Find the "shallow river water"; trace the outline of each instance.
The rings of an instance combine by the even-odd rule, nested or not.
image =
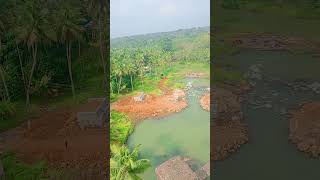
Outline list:
[[[209,113],[201,108],[199,100],[200,95],[202,95],[207,87],[209,87],[209,80],[203,79],[186,79],[185,82],[192,82],[193,86],[188,92],[187,97],[188,107],[181,112],[175,113],[163,118],[145,120],[136,126],[135,130],[128,140],[128,144],[131,149],[134,145],[141,144],[140,151],[141,158],[146,158],[151,161],[152,165],[141,177],[146,180],[151,180],[156,179],[155,168],[162,163],[177,155],[190,157],[199,163],[199,167],[205,164],[210,160],[210,124]]]
[[[320,82],[320,59],[314,58],[308,55],[294,55],[284,52],[262,52],[248,51],[233,56],[228,59],[232,64],[236,64],[241,71],[247,72],[250,66],[256,64],[260,64],[261,71],[265,79],[257,80],[252,92],[248,93],[248,102],[243,105],[244,115],[249,127],[249,143],[241,147],[239,151],[223,161],[219,162],[214,162],[214,174],[213,179],[222,180],[234,180],[238,179],[245,180],[320,180],[320,160],[308,158],[304,153],[298,151],[295,146],[288,142],[288,120],[284,114],[289,108],[293,108],[304,102],[320,100],[320,96],[310,91],[294,91],[280,83],[284,81],[290,81],[301,78],[309,79],[315,82]],[[249,102],[264,101],[268,101],[269,108],[259,108],[255,105],[250,104]],[[266,81],[266,79],[274,79],[271,81]]]

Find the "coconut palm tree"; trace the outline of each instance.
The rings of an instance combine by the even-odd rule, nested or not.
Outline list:
[[[138,159],[138,157],[139,149],[140,145],[136,146],[131,152],[126,146],[111,145],[111,149],[110,170],[110,179],[113,180],[122,180],[133,179],[131,180],[141,179],[137,174],[143,173],[145,170],[151,166],[150,161],[146,159]]]
[[[5,1],[1,0],[0,3],[1,4],[0,9],[0,57],[1,59],[2,48],[2,39],[4,39],[8,23],[9,17],[12,14],[9,14],[8,7],[10,3],[7,1]],[[10,101],[10,98],[8,88],[5,77],[5,71],[2,64],[1,60],[0,58],[0,78],[2,82],[4,89],[5,94],[3,98],[5,100]]]
[[[17,44],[23,44],[27,47],[31,54],[31,58],[32,64],[30,72],[27,79],[26,88],[26,105],[29,106],[30,104],[30,94],[32,83],[33,77],[37,62],[38,48],[39,44],[43,42],[47,39],[49,39],[50,29],[48,25],[47,16],[48,18],[48,12],[45,8],[45,4],[37,0],[29,0],[27,1],[21,1],[20,4],[17,4],[16,13],[17,15],[15,21],[14,29],[13,30],[15,34]]]
[[[80,25],[83,21],[80,9],[75,6],[72,1],[69,1],[61,0],[59,4],[60,6],[56,10],[54,14],[55,19],[56,23],[55,22],[56,31],[58,39],[60,42],[65,44],[66,48],[66,53],[68,65],[69,75],[72,91],[74,101],[75,99],[75,90],[72,72],[72,56],[71,58],[72,42],[77,41],[82,38],[82,34],[83,30],[82,26]]]
[[[106,47],[107,49],[106,39],[105,35],[106,35],[108,28],[107,28],[109,24],[109,19],[106,18],[109,17],[109,1],[107,0],[87,0],[88,4],[88,10],[93,19],[93,20],[97,21],[98,26],[99,40],[100,60],[102,64],[103,68],[104,76],[104,83],[106,91],[108,89],[106,85],[107,85],[108,81],[107,68],[109,66],[109,62],[106,62],[105,58],[106,58],[105,52],[106,53],[107,52]]]
[[[3,96],[3,100],[8,101],[10,101],[10,98],[8,89],[5,77],[5,74],[4,69],[1,63],[0,64],[0,78],[3,84],[5,95]]]

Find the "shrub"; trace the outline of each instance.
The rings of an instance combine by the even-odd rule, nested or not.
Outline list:
[[[123,113],[122,113],[115,111],[111,111],[110,118],[110,137],[111,143],[119,143],[124,144],[127,140],[128,136],[132,133],[133,129],[133,124],[128,117]]]
[[[3,164],[4,169],[5,173],[6,179],[27,180],[32,179],[42,179],[44,176],[46,168],[46,164],[44,162],[40,162],[32,165],[28,165],[18,162],[14,154],[12,153],[4,153],[0,158]]]
[[[15,114],[16,110],[14,104],[6,101],[1,101],[0,104],[0,120],[6,120],[11,117],[11,116]]]

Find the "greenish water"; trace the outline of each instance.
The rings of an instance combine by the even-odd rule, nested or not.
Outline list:
[[[295,146],[288,142],[288,120],[285,116],[281,115],[281,109],[286,109],[294,107],[303,102],[308,101],[320,101],[320,96],[310,92],[294,92],[280,83],[261,80],[257,81],[257,85],[248,96],[248,99],[257,100],[264,96],[268,96],[272,97],[271,99],[272,108],[268,109],[256,109],[251,105],[244,103],[243,108],[246,121],[249,126],[249,143],[243,146],[238,153],[233,154],[227,159],[223,161],[214,163],[214,174],[213,179],[224,180],[233,180],[237,179],[244,180],[304,180],[313,180],[320,179],[320,160],[308,158],[304,153],[298,151]],[[247,52],[243,52],[228,59],[231,63],[237,65],[237,69],[246,73],[250,65],[257,64],[262,64],[262,72],[267,78],[276,79],[283,81],[289,81],[300,78],[305,78],[320,82],[320,59],[312,57],[308,55],[294,55],[284,52],[262,52],[251,51]],[[271,92],[278,92],[278,96],[271,96]]]
[[[187,97],[188,103],[188,107],[181,112],[175,113],[163,118],[146,120],[136,126],[134,133],[129,137],[128,144],[131,148],[135,145],[142,144],[140,152],[141,158],[146,158],[150,160],[153,166],[140,176],[146,180],[151,180],[156,179],[155,168],[162,163],[171,158],[177,155],[186,156],[190,157],[195,160],[201,165],[203,165],[209,161],[210,157],[210,117],[209,113],[201,108],[199,101],[199,96],[203,94],[206,88],[209,87],[209,80],[203,79],[188,79],[184,81],[191,81],[194,86],[188,92]]]

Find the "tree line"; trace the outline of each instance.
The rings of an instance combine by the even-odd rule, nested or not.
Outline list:
[[[166,69],[171,68],[172,64],[176,62],[182,62],[195,61],[208,63],[210,59],[209,35],[208,31],[190,29],[182,32],[160,33],[153,35],[143,35],[132,37],[119,38],[111,41],[112,49],[111,47],[110,57],[111,61],[110,68],[111,77],[110,86],[111,93],[118,94],[122,92],[128,92],[133,91],[137,88],[134,86],[144,86],[144,78],[160,78],[165,75],[164,73]]]
[[[127,89],[134,90],[134,82],[139,81],[143,85],[145,76],[159,76],[167,65],[170,63],[171,57],[171,53],[162,50],[154,49],[133,49],[125,48],[112,48],[111,51],[111,82],[110,80],[111,93],[115,93],[119,94],[122,91]]]

